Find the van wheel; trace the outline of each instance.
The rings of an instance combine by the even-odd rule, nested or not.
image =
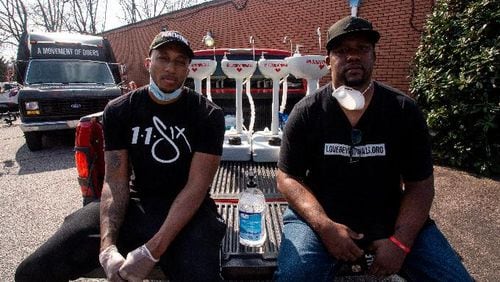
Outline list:
[[[42,134],[38,132],[25,132],[25,136],[27,147],[28,147],[30,151],[34,151],[41,150],[42,148]]]

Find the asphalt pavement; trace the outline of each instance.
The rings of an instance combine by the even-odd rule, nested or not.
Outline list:
[[[60,226],[65,216],[78,209],[82,204],[79,187],[77,182],[73,154],[73,140],[70,134],[61,134],[45,139],[46,149],[32,153],[26,146],[23,135],[18,125],[18,120],[11,128],[0,120],[0,277],[0,281],[13,281],[15,270],[18,264],[48,238]],[[478,177],[467,173],[447,168],[435,166],[436,195],[431,214],[452,245],[461,256],[466,267],[477,281],[500,281],[500,179],[495,179]],[[96,281],[81,278],[79,281]]]

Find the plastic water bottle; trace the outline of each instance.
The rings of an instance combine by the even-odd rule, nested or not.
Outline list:
[[[285,113],[281,113],[280,111],[279,116],[279,128],[283,130],[288,119],[289,115]]]
[[[254,174],[250,172],[248,176],[249,180],[246,188],[242,193],[238,202],[239,218],[239,241],[241,245],[252,247],[259,247],[263,245],[266,239],[265,223],[266,205],[264,194],[261,190],[257,188],[257,185],[254,180]]]
[[[229,130],[236,127],[236,117],[235,115],[227,114],[229,115],[225,115],[225,130]]]

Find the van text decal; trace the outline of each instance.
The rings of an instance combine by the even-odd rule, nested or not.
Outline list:
[[[32,52],[31,56],[34,58],[55,59],[81,59],[88,60],[105,61],[105,55],[102,49],[98,47],[94,46],[63,46],[55,44],[36,44],[32,46]]]
[[[99,57],[99,50],[74,49],[70,48],[56,48],[44,47],[42,48],[38,47],[37,50],[37,55],[55,55],[80,56]]]

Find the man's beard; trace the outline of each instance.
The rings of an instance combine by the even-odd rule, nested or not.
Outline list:
[[[368,80],[363,77],[362,79],[350,80],[349,81],[346,77],[344,80],[345,80],[345,85],[350,87],[354,87],[363,86]]]
[[[371,75],[365,70],[363,70],[363,74],[362,74],[361,78],[353,79],[348,79],[348,76],[345,71],[343,75],[344,81],[344,85],[350,87],[357,88],[355,87],[363,86],[369,83],[371,79],[370,78]]]

